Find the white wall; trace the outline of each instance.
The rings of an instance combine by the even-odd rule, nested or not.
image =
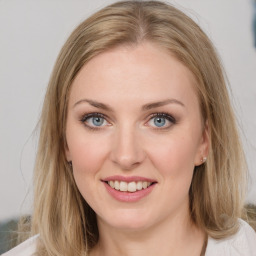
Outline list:
[[[5,0],[0,1],[0,220],[15,216],[21,213],[29,213],[31,205],[31,182],[36,146],[37,135],[33,133],[39,116],[44,94],[53,64],[63,43],[73,29],[90,14],[113,1],[99,0],[90,1],[82,0]],[[243,131],[243,139],[250,169],[251,181],[251,188],[248,195],[248,200],[256,203],[256,114],[256,51],[253,47],[253,42],[251,30],[251,2],[247,0],[177,0],[175,4],[195,19],[206,31],[215,44],[223,60],[232,87],[237,116]]]

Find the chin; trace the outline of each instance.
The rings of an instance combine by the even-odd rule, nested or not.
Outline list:
[[[136,210],[121,210],[115,214],[111,214],[109,219],[104,218],[104,222],[108,223],[108,225],[113,227],[119,229],[134,231],[142,230],[148,227],[152,224],[152,219],[149,215],[145,214],[142,213]]]

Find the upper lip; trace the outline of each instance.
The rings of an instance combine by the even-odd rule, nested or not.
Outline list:
[[[101,180],[105,182],[110,181],[120,181],[131,182],[135,181],[136,182],[143,181],[152,182],[156,182],[156,180],[144,177],[138,176],[126,176],[117,175],[113,176],[110,176],[103,179]]]

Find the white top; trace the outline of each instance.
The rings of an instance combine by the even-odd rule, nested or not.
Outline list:
[[[4,256],[32,256],[36,251],[36,243],[37,237],[40,235],[37,235],[30,238],[16,247],[9,251],[1,255]]]
[[[256,256],[256,234],[254,230],[244,221],[240,219],[240,228],[238,232],[234,236],[224,239],[220,240],[216,240],[212,238],[208,238],[208,242],[205,256]],[[36,240],[38,236],[34,236],[5,254],[2,254],[2,256],[31,256],[35,253],[36,249]]]
[[[209,237],[205,256],[256,256],[256,234],[249,224],[242,220],[240,220],[240,228],[238,232],[234,235],[230,237],[225,239],[217,240],[210,238]]]

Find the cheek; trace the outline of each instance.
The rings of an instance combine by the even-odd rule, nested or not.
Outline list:
[[[95,191],[102,188],[96,185],[100,182],[99,177],[100,171],[103,165],[107,155],[107,149],[104,143],[102,143],[102,137],[101,140],[94,135],[90,136],[85,136],[84,132],[82,137],[78,135],[80,134],[75,133],[76,135],[72,137],[69,143],[69,151],[72,159],[73,171],[74,178],[77,186],[80,192],[89,205],[94,208],[95,196],[99,194]]]
[[[69,154],[72,160],[74,172],[80,175],[86,175],[95,173],[99,170],[107,155],[107,149],[106,147],[107,143],[104,143],[104,139],[100,136],[94,135],[90,135],[81,128],[81,131],[77,130],[72,133],[72,131],[67,131],[67,135],[72,134],[71,136],[67,136],[67,140],[69,149]]]
[[[162,175],[177,179],[179,176],[181,179],[185,176],[190,178],[192,176],[194,168],[194,161],[196,153],[196,149],[193,142],[187,137],[179,137],[177,136],[174,138],[167,139],[163,141],[159,141],[158,146],[151,147],[149,152],[150,158],[156,167]]]
[[[162,184],[159,187],[160,193],[162,196],[157,199],[156,207],[158,206],[165,205],[165,208],[168,209],[168,213],[175,211],[181,207],[187,204],[189,196],[189,190],[190,188],[194,170],[194,164],[195,146],[188,137],[180,137],[176,134],[176,136],[165,138],[165,140],[158,140],[157,146],[149,148],[148,154],[150,158],[152,163],[159,174],[159,184]]]

